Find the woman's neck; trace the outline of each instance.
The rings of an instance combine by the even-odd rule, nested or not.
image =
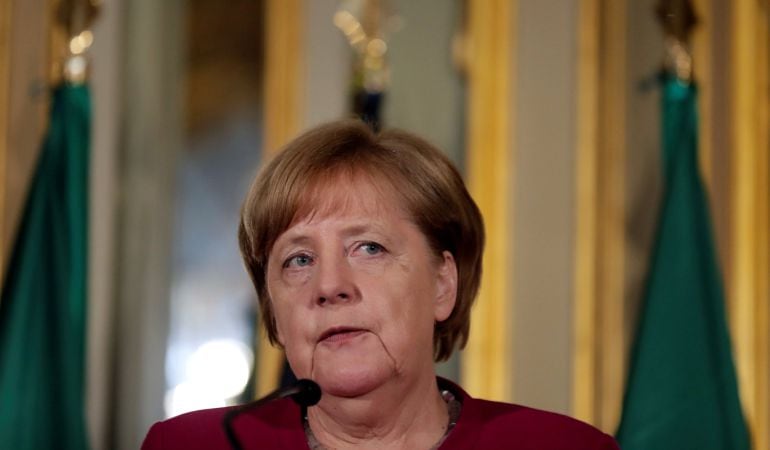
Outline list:
[[[435,376],[432,374],[410,384],[401,379],[396,379],[361,397],[349,398],[325,396],[319,405],[308,409],[308,420],[314,436],[326,449],[362,448],[405,448],[428,449],[440,441],[446,431],[449,419],[446,404],[442,398],[436,384]]]

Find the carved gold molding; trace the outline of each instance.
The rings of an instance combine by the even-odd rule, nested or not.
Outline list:
[[[621,1],[582,0],[580,4],[578,34],[579,51],[578,62],[577,109],[576,210],[573,375],[573,415],[595,425],[608,432],[614,432],[619,419],[625,374],[624,303],[618,299],[624,299],[624,219],[626,112],[625,88],[626,84],[626,2]]]
[[[599,110],[600,7],[599,0],[583,0],[579,4],[577,101],[576,218],[575,284],[573,380],[573,415],[584,421],[596,424],[597,372],[597,300],[597,273],[598,213],[598,178]]]
[[[515,2],[508,0],[470,0],[467,5],[468,21],[467,62],[469,103],[468,107],[467,160],[469,187],[484,217],[487,239],[483,261],[484,271],[478,299],[473,311],[470,338],[461,360],[461,377],[465,388],[475,396],[499,400],[510,400],[513,379],[511,366],[512,350],[510,333],[511,313],[511,291],[507,282],[511,272],[511,249],[512,223],[510,219],[512,158],[512,103],[513,69]]]
[[[768,179],[770,142],[768,135],[768,104],[770,97],[768,90],[768,38],[768,16],[767,5],[753,0],[738,0],[732,2],[730,90],[731,94],[730,203],[730,244],[731,253],[728,264],[728,306],[742,403],[750,428],[755,448],[770,448],[770,346],[770,332],[768,328],[770,320],[770,247],[768,243],[770,207],[770,183]]]
[[[304,63],[305,48],[304,43],[305,7],[303,0],[265,0],[265,35],[264,128],[264,155],[269,158],[283,145],[299,131],[302,114]]]
[[[277,152],[279,148],[296,135],[300,128],[302,113],[304,62],[304,34],[305,8],[303,0],[265,0],[265,25],[264,118],[264,136],[263,159],[267,160]],[[263,396],[278,386],[284,361],[283,352],[270,345],[260,326],[258,337],[258,370],[256,390],[257,396]]]

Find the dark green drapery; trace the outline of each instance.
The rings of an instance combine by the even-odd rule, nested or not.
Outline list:
[[[692,84],[682,82],[671,75],[662,78],[662,124],[664,181],[665,185],[662,207],[632,358],[621,423],[616,437],[624,450],[674,449],[679,450],[749,450],[749,440],[739,401],[737,385],[725,315],[723,288],[716,258],[706,197],[698,171],[697,154],[696,88]]]
[[[89,92],[86,86],[65,84],[54,90],[49,129],[32,182],[3,286],[0,312],[0,447],[17,450],[50,449],[82,450],[87,448],[84,406],[85,331],[86,325],[88,182],[90,126],[91,117]]]

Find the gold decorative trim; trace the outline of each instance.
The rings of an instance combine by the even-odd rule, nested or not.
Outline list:
[[[731,125],[732,129],[730,194],[731,202],[731,253],[728,284],[730,321],[742,402],[756,449],[770,447],[770,410],[768,392],[770,382],[769,339],[768,321],[770,296],[768,291],[769,273],[768,216],[770,212],[770,186],[768,180],[770,140],[768,136],[768,104],[770,97],[768,90],[768,16],[766,7],[755,0],[737,0],[732,3],[732,35],[731,90],[732,94]]]
[[[3,241],[6,234],[6,183],[7,159],[9,135],[10,79],[10,69],[12,0],[0,0],[0,241]],[[0,248],[0,288],[1,290],[4,277],[6,260],[10,256],[6,254],[7,243],[3,242]]]
[[[599,0],[584,0],[579,3],[577,99],[576,222],[574,332],[573,368],[572,413],[577,419],[596,424],[597,370],[598,353],[597,344],[597,284],[598,210],[599,108],[599,85],[600,13]]]
[[[509,324],[511,320],[511,292],[507,283],[511,269],[511,230],[510,209],[512,194],[511,171],[512,122],[511,91],[513,84],[513,32],[515,20],[515,2],[508,0],[468,1],[468,41],[469,45],[468,88],[469,93],[467,154],[469,187],[485,219],[487,242],[483,261],[484,273],[477,303],[474,307],[470,338],[461,360],[461,374],[463,385],[474,395],[495,400],[510,400],[512,380],[512,350]]]
[[[600,345],[602,356],[600,363],[600,410],[598,426],[609,431],[614,431],[619,421],[625,380],[625,359],[626,344],[624,336],[625,311],[624,303],[617,300],[626,298],[624,287],[625,283],[625,188],[626,110],[626,48],[627,7],[625,1],[603,2],[602,27],[606,32],[600,70],[603,75],[600,120],[600,147],[599,172],[607,184],[600,186],[598,218],[601,240],[599,250],[600,271],[597,284],[599,288]]]
[[[578,97],[576,183],[576,224],[573,374],[573,413],[578,417],[595,425],[608,432],[614,432],[619,420],[625,373],[624,303],[617,300],[625,298],[624,280],[625,150],[626,128],[626,44],[626,1],[606,2],[598,0],[584,0],[580,5],[579,26]]]
[[[263,153],[265,161],[271,157],[299,131],[303,115],[302,102],[304,95],[303,83],[305,50],[304,45],[305,13],[304,2],[300,0],[265,0],[265,32],[264,129],[264,142]],[[258,358],[256,384],[256,394],[261,397],[278,387],[284,359],[282,351],[270,345],[260,326],[258,342]]]
[[[754,299],[756,332],[755,339],[756,344],[755,355],[756,372],[755,377],[756,383],[755,392],[756,396],[755,415],[753,424],[755,448],[770,448],[770,128],[770,44],[770,19],[767,1],[762,6],[758,21],[757,52],[759,64],[758,69],[758,83],[756,91],[757,105],[757,145],[754,149],[756,177],[755,191],[756,195],[754,209],[756,217],[755,254],[755,268],[757,275],[756,295]]]
[[[299,130],[303,110],[302,103],[304,96],[303,82],[305,49],[304,48],[304,29],[305,15],[304,2],[300,0],[265,0],[265,22],[266,34],[265,38],[264,127],[264,153],[268,158],[272,156],[289,140],[294,137]]]

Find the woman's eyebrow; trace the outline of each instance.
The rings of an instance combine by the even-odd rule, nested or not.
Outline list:
[[[395,231],[385,227],[380,224],[375,223],[371,222],[359,224],[352,224],[343,228],[341,234],[344,237],[350,237],[359,235],[367,233],[376,233],[384,238],[389,234],[388,232],[392,233]]]
[[[284,247],[289,246],[295,245],[308,244],[311,240],[310,236],[303,234],[297,234],[293,236],[286,236],[282,238],[275,242],[274,248]]]
[[[371,224],[354,224],[343,228],[342,233],[343,235],[348,236],[356,235],[365,233],[372,230]]]
[[[346,238],[353,237],[367,233],[377,233],[383,239],[387,237],[388,232],[388,228],[373,221],[367,221],[359,223],[352,223],[348,225],[344,225],[339,232],[339,236]],[[279,249],[287,246],[298,245],[306,245],[312,243],[315,239],[310,235],[313,233],[306,230],[289,230],[275,242],[274,249]]]

